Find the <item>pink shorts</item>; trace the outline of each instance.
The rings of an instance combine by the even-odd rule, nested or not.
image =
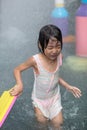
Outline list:
[[[51,98],[45,100],[41,100],[36,98],[33,99],[33,103],[32,101],[34,107],[38,107],[41,111],[45,117],[52,120],[55,116],[57,116],[59,112],[60,112],[62,108],[61,103],[61,96],[57,94],[58,95],[56,95]]]

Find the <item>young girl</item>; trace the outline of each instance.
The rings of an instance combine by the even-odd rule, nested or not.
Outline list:
[[[59,84],[64,87],[71,92],[74,96],[79,98],[81,95],[81,91],[76,87],[70,85],[61,78],[59,76],[59,69],[62,64],[62,56],[61,52],[62,48],[62,36],[61,32],[59,28],[53,25],[47,25],[43,27],[42,27],[39,34],[38,43],[38,47],[40,51],[41,52],[37,54],[28,59],[28,60],[20,65],[14,69],[14,74],[16,81],[16,86],[10,90],[11,95],[20,95],[20,94],[23,90],[23,85],[21,76],[21,72],[31,67],[33,68],[35,78],[33,90],[32,95],[33,104],[35,112],[36,117],[39,122],[44,123],[48,121],[49,120],[51,120],[54,126],[60,130],[60,126],[63,122],[62,110],[61,99],[60,88]]]

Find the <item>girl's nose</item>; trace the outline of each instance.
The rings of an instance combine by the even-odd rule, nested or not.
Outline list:
[[[58,49],[54,48],[53,51],[54,54],[58,52]]]

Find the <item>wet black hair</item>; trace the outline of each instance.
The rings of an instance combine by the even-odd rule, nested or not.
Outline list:
[[[63,45],[62,39],[62,35],[61,31],[57,26],[50,24],[51,25],[46,25],[43,27],[41,29],[39,33],[38,44],[39,51],[44,53],[44,50],[47,46],[50,38],[53,37],[57,39],[59,42],[60,40],[61,46],[61,50]]]

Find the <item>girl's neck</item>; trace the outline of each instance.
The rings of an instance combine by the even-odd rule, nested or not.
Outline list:
[[[44,57],[44,60],[51,64],[54,64],[57,60],[58,59],[53,60],[49,59],[44,53],[42,53],[40,54],[43,59]]]
[[[46,56],[42,53],[40,53],[39,56],[41,62],[44,68],[50,72],[54,72],[56,70],[57,66],[57,59],[55,60],[51,60]]]

